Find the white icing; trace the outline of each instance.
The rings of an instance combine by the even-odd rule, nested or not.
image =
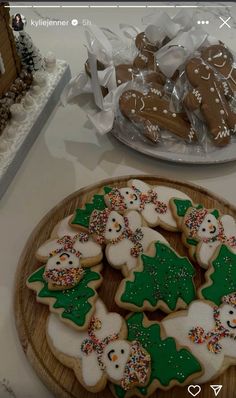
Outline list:
[[[115,239],[119,238],[121,236],[125,229],[125,222],[123,216],[118,213],[115,211],[111,211],[106,224],[105,234],[104,235],[105,239],[109,241]]]
[[[127,215],[126,213],[127,220],[128,218],[129,227],[134,233],[138,227],[139,229],[142,225],[142,216],[137,211],[131,210],[133,211],[128,211]]]
[[[98,364],[97,355],[94,351],[88,355],[84,354],[81,350],[81,345],[84,340],[89,337],[87,331],[81,332],[74,330],[61,321],[57,315],[51,313],[49,316],[47,326],[47,335],[49,338],[49,344],[53,346],[54,350],[65,355],[80,361],[83,379],[84,383],[91,387],[98,384],[103,375],[103,373]],[[102,339],[112,334],[118,334],[122,328],[123,320],[119,314],[107,312],[105,305],[100,299],[97,299],[94,317],[101,321],[101,328],[94,331],[97,338]],[[117,340],[117,342],[123,343],[123,340]],[[107,347],[108,347],[113,343],[109,343]],[[125,345],[129,343],[124,341]]]
[[[106,370],[108,374],[112,379],[117,381],[121,380],[124,374],[125,366],[129,358],[130,352],[130,345],[127,341],[123,340],[119,340],[112,342],[106,346],[102,358],[103,363],[106,365]]]
[[[78,234],[78,231],[72,228],[69,223],[70,220],[73,215],[69,215],[69,216],[60,221],[56,226],[53,231],[53,236],[55,233],[56,237],[62,237],[66,235],[73,237]]]
[[[131,255],[130,250],[134,247],[134,243],[133,243],[128,239],[124,239],[115,244],[108,244],[106,248],[106,256],[108,261],[114,268],[119,268],[125,264],[129,271],[137,266],[138,258]],[[139,241],[141,244],[145,253],[151,243],[155,241],[160,241],[167,244],[169,243],[166,240],[161,234],[154,230],[150,228],[146,227],[140,227],[143,234],[143,238]]]
[[[88,242],[80,242],[78,238],[73,245],[73,248],[81,253],[81,257],[86,258],[90,258],[99,256],[103,253],[102,252],[101,246],[93,241],[90,237]],[[63,248],[63,244],[58,243],[58,239],[52,239],[54,240],[49,240],[47,241],[39,247],[36,253],[36,254],[39,258],[43,258],[47,262],[49,255],[50,257],[50,253],[56,250]]]
[[[206,215],[198,230],[197,235],[200,239],[208,238],[212,238],[216,237],[219,233],[219,228],[218,221],[214,215],[209,213],[209,214]]]
[[[204,374],[199,378],[194,381],[198,383],[203,383],[215,378],[222,368],[225,356],[232,358],[236,361],[236,341],[228,337],[225,337],[220,340],[220,345],[222,346],[222,350],[216,354],[208,350],[206,342],[199,344],[193,342],[189,339],[188,334],[191,329],[198,326],[203,328],[205,333],[209,332],[215,328],[215,322],[213,316],[213,308],[204,301],[198,300],[190,304],[187,315],[182,315],[186,312],[180,311],[178,316],[171,318],[164,319],[162,323],[168,336],[174,337],[178,342],[181,345],[188,347],[192,353],[204,366]],[[228,304],[224,304],[218,308],[221,310],[219,318],[223,326],[225,327],[233,333],[235,333],[236,329],[234,327],[236,324],[236,312],[235,308]],[[230,325],[234,326],[230,329],[229,324]]]
[[[128,184],[130,186],[135,186],[139,190],[144,193],[148,192],[151,189],[158,194],[157,199],[162,202],[164,202],[167,206],[167,212],[162,214],[157,213],[155,209],[155,205],[152,203],[147,203],[144,209],[141,213],[144,219],[148,225],[153,226],[157,226],[160,222],[166,224],[168,227],[176,229],[177,225],[175,220],[170,209],[169,204],[170,199],[174,197],[179,198],[185,200],[191,200],[186,194],[180,191],[173,188],[162,186],[155,186],[149,185],[140,180],[135,179],[129,181]]]
[[[197,232],[196,238],[200,241],[197,246],[197,257],[199,262],[203,267],[207,268],[210,260],[214,254],[216,249],[219,245],[223,243],[227,245],[227,241],[225,241],[224,236],[227,239],[236,238],[236,224],[233,216],[225,215],[217,219],[213,214],[209,213],[205,217]],[[222,225],[223,229],[223,239],[221,235],[220,235],[219,220]],[[231,246],[229,245],[232,251],[236,253],[236,246]],[[216,239],[213,241],[206,241],[211,238]]]
[[[57,270],[64,268],[62,269],[79,268],[80,266],[80,259],[76,255],[72,253],[63,252],[49,258],[46,265],[46,269],[48,270],[55,269],[59,269]]]
[[[127,208],[127,209],[138,210],[139,210],[140,204],[141,203],[139,198],[137,194],[132,188],[128,187],[124,188],[120,188],[119,190],[121,194],[124,198],[124,202]]]
[[[203,383],[212,379],[219,370],[223,364],[224,356],[222,353],[216,354],[211,352],[207,349],[206,344],[196,344],[191,341],[188,336],[189,331],[194,327],[199,326],[205,328],[203,329],[209,331],[214,328],[215,324],[213,317],[213,311],[211,306],[199,300],[190,304],[187,316],[183,316],[183,311],[179,312],[179,315],[169,319],[164,319],[162,323],[167,335],[175,338],[181,346],[184,346],[189,348],[194,356],[204,365],[204,374],[199,378],[193,381],[199,383]]]

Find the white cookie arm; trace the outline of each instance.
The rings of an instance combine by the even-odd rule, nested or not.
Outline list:
[[[54,350],[58,351],[58,352],[70,357],[77,358],[82,358],[82,353],[80,348],[83,340],[89,336],[86,332],[80,332],[66,325],[65,323],[61,322],[58,315],[50,313],[47,323],[47,336],[49,339],[49,344],[53,346]]]
[[[128,186],[137,188],[137,189],[143,193],[147,193],[152,187],[147,184],[144,182],[138,179],[133,179],[128,181]]]
[[[102,250],[100,245],[99,244],[95,242],[90,238],[88,242],[79,242],[79,240],[76,241],[74,245],[75,250],[80,252],[83,258],[95,257],[99,256],[102,254]]]
[[[150,228],[146,227],[142,227],[141,230],[143,233],[143,239],[139,242],[141,243],[143,247],[143,251],[146,251],[152,242],[154,242],[159,241],[168,245],[169,245],[168,241],[158,232]]]
[[[129,226],[129,227],[134,233],[136,229],[141,227],[143,223],[142,220],[142,216],[138,212],[134,210],[130,210],[124,215],[128,218]]]
[[[198,261],[203,268],[208,268],[210,264],[209,263],[212,258],[214,254],[216,249],[221,243],[220,241],[214,241],[216,242],[212,242],[208,243],[202,242],[198,244],[196,253]]]
[[[77,230],[72,228],[69,223],[70,219],[71,219],[72,215],[70,215],[59,222],[55,227],[52,233],[52,238],[56,237],[60,238],[66,235],[68,235],[73,238],[78,232]]]
[[[137,263],[137,258],[131,256],[130,251],[131,249],[134,245],[130,240],[126,239],[123,240],[115,244],[108,244],[106,248],[106,256],[108,261],[113,267],[118,268],[119,268],[124,265],[127,265],[128,269],[131,269],[135,267]]]
[[[36,257],[40,259],[43,258],[46,260],[49,256],[51,252],[61,248],[63,246],[57,242],[57,239],[50,239],[45,242],[37,249],[36,253]]]
[[[176,339],[179,345],[189,348],[191,352],[200,362],[204,369],[204,374],[199,378],[194,381],[200,384],[213,379],[217,376],[223,364],[224,359],[224,355],[222,352],[217,354],[210,352],[207,347],[206,343],[198,344],[191,341],[188,336],[189,331],[194,327],[199,326],[203,328],[205,332],[212,330],[215,326],[213,318],[213,310],[211,306],[203,301],[197,300],[192,303],[189,308],[189,312],[185,311],[181,311],[178,317],[169,316],[161,322],[167,335]]]
[[[235,221],[233,217],[229,215],[225,215],[223,216],[222,216],[220,220],[221,220],[222,226],[223,224],[224,233],[228,239],[233,236],[235,236],[236,238],[236,226]]]
[[[98,299],[96,303],[96,307],[95,316],[97,318],[101,321],[101,328],[97,330],[95,330],[95,334],[97,338],[101,340],[110,335],[115,334],[119,334],[120,331],[123,325],[123,321],[122,317],[118,314],[116,313],[108,312],[103,302],[99,299]]]
[[[88,355],[83,354],[81,365],[81,370],[82,376],[84,383],[85,384],[90,387],[94,387],[95,386],[100,382],[102,378],[104,373],[103,372],[99,366],[96,353],[94,352],[93,352]]]

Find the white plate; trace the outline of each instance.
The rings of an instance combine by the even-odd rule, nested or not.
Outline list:
[[[189,145],[185,145],[185,151],[179,151],[175,149],[179,147],[175,143],[173,148],[168,150],[168,151],[163,148],[158,148],[158,146],[153,145],[140,140],[135,140],[131,139],[129,135],[126,135],[121,133],[117,133],[112,132],[113,136],[117,139],[124,144],[137,151],[158,159],[165,160],[170,162],[190,164],[211,164],[224,163],[231,162],[236,160],[236,142],[231,142],[228,146],[220,148],[216,148],[215,150],[208,153],[204,153],[201,151],[199,151],[197,146]]]

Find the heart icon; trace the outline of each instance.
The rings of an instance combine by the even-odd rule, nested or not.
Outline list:
[[[194,397],[198,395],[201,391],[201,387],[198,385],[190,385],[189,384],[188,389],[189,394],[190,394]]]

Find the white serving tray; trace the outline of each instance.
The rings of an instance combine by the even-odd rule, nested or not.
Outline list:
[[[65,61],[57,60],[55,69],[52,73],[47,73],[47,83],[46,87],[42,89],[42,93],[38,95],[35,99],[37,106],[27,110],[27,116],[24,121],[19,123],[13,122],[6,127],[0,137],[0,143],[4,143],[5,149],[1,148],[0,155],[0,198],[2,197],[14,177],[27,154],[43,127],[53,110],[59,102],[62,91],[71,78],[71,72],[69,66]]]

